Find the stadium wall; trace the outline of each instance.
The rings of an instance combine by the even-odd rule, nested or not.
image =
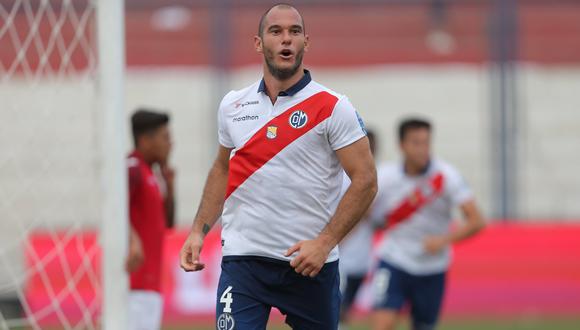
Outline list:
[[[378,131],[380,140],[379,161],[397,159],[395,128],[398,120],[407,114],[418,114],[432,119],[435,124],[434,150],[436,155],[455,164],[473,188],[484,210],[488,215],[491,208],[490,170],[489,83],[486,67],[468,65],[400,65],[345,69],[313,69],[313,78],[349,96],[368,126]],[[85,111],[87,93],[77,91],[89,89],[90,85],[73,81],[57,82],[78,88],[61,88],[53,81],[41,81],[39,89],[54,105],[55,110],[50,113],[34,113],[42,98],[25,98],[23,85],[17,79],[0,92],[0,98],[9,104],[16,99],[21,109],[31,109],[13,118],[4,118],[12,123],[3,127],[3,137],[0,144],[9,164],[11,154],[17,154],[9,142],[14,139],[28,139],[28,166],[21,168],[6,166],[0,177],[5,193],[22,184],[30,184],[33,194],[12,201],[13,207],[2,209],[1,219],[19,219],[24,229],[31,220],[32,209],[50,208],[52,198],[66,194],[73,210],[66,213],[46,212],[46,221],[59,227],[80,221],[93,225],[97,224],[99,215],[95,214],[100,162],[97,151],[99,147],[100,111]],[[580,176],[574,174],[580,166],[579,146],[580,100],[577,96],[580,85],[580,67],[539,67],[528,65],[521,68],[519,76],[522,130],[519,134],[521,143],[520,158],[520,219],[575,219],[580,213]],[[215,81],[211,71],[205,68],[179,70],[130,70],[127,79],[127,118],[136,107],[143,106],[165,109],[171,113],[174,144],[173,162],[178,172],[178,216],[180,224],[188,224],[194,214],[208,170],[217,147],[215,122],[216,104],[224,93],[214,89]],[[234,71],[228,82],[230,89],[240,88],[260,78],[259,68],[251,67]],[[83,176],[71,176],[66,164],[82,170]],[[0,231],[0,239],[13,237],[9,231]],[[59,137],[59,125],[72,133]],[[30,127],[37,124],[35,136],[30,136]],[[42,121],[50,121],[51,125],[38,125],[38,116]],[[43,176],[32,175],[40,170],[46,171]]]
[[[489,75],[486,67],[470,65],[405,65],[401,66],[376,66],[347,69],[313,69],[313,78],[348,96],[364,118],[366,125],[378,130],[380,141],[379,161],[398,158],[395,131],[397,121],[405,115],[416,114],[431,118],[435,124],[434,154],[455,164],[473,188],[486,214],[490,215],[492,197],[491,182],[490,135]],[[519,214],[521,219],[573,219],[580,214],[580,177],[572,174],[580,165],[579,145],[580,99],[575,95],[580,88],[580,67],[539,67],[524,64],[519,72],[521,123],[520,141],[519,160],[520,166],[519,179],[520,185]],[[128,110],[141,105],[149,105],[167,109],[172,113],[175,145],[174,162],[178,170],[179,216],[180,222],[187,225],[193,216],[217,145],[215,123],[216,104],[224,93],[213,89],[211,72],[205,69],[171,71],[130,71],[128,79]],[[230,89],[241,88],[260,78],[258,67],[248,67],[234,72],[227,83]]]

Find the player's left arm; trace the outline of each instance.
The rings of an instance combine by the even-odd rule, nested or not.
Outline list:
[[[459,207],[463,215],[465,221],[457,228],[448,234],[449,235],[427,237],[425,241],[425,248],[429,253],[434,254],[438,253],[446,246],[469,238],[475,235],[485,227],[486,223],[474,199],[471,199],[459,205]]]
[[[330,252],[348,233],[359,221],[370,205],[377,191],[377,183],[376,170],[369,146],[368,138],[365,137],[335,152],[341,164],[351,181],[350,185],[341,200],[334,215],[316,239],[298,242],[285,253],[287,257],[298,251],[299,253],[290,263],[297,273],[307,276],[313,277],[317,275],[326,261]]]

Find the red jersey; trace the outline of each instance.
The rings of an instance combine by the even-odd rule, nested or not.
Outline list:
[[[143,159],[139,152],[135,151],[128,156],[129,197],[129,211],[131,224],[141,240],[144,252],[144,263],[134,272],[130,276],[130,285],[131,289],[161,291],[161,272],[164,238],[166,226],[166,219],[164,203],[156,178],[150,166]]]

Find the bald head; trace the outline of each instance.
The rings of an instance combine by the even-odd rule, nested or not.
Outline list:
[[[259,25],[258,36],[263,37],[264,30],[267,24],[267,20],[270,13],[274,10],[292,10],[296,12],[299,16],[301,20],[303,31],[305,31],[304,23],[304,19],[300,13],[296,8],[289,4],[284,3],[280,3],[273,6],[268,9],[262,16],[260,20]]]

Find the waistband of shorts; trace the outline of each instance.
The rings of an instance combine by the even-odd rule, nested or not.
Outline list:
[[[244,255],[229,255],[222,257],[222,262],[241,261],[255,261],[271,263],[280,265],[289,266],[289,261],[267,257],[262,256]],[[339,260],[329,262],[325,263],[325,266],[328,265],[338,264]]]

